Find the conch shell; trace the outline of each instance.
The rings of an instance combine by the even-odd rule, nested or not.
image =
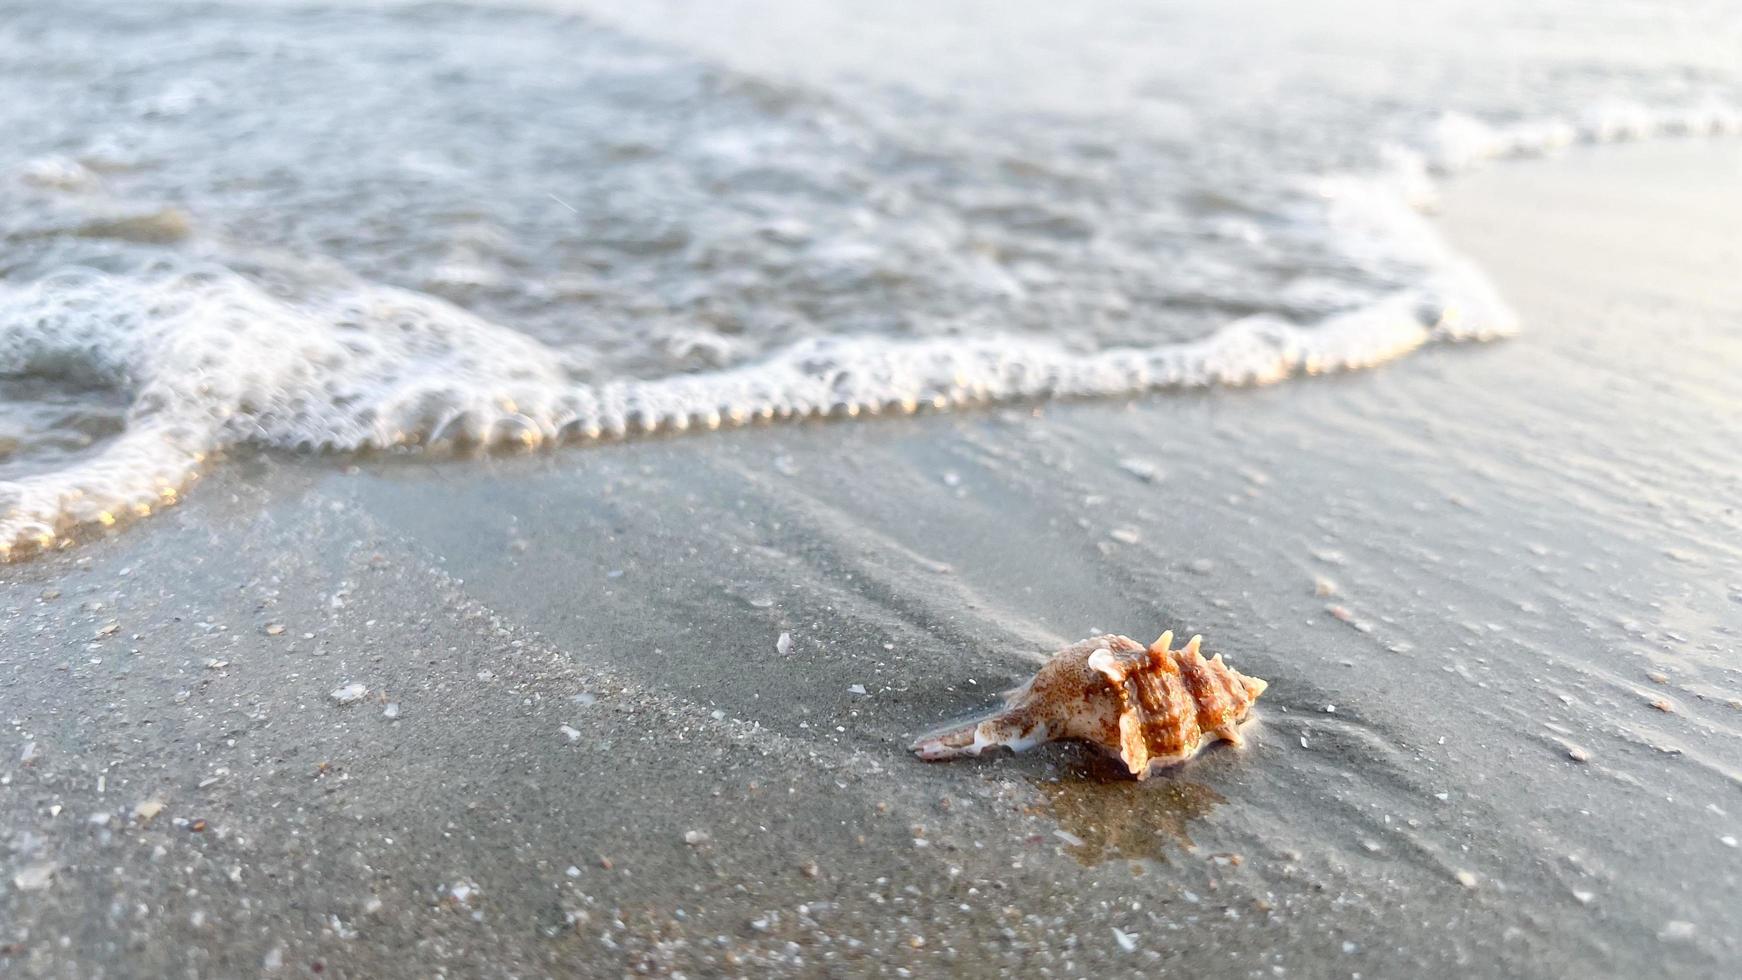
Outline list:
[[[1240,674],[1216,656],[1207,660],[1199,652],[1201,637],[1195,636],[1182,648],[1171,650],[1171,630],[1147,648],[1125,636],[1105,635],[1082,640],[1056,653],[1027,684],[1007,693],[1004,709],[984,719],[919,738],[912,748],[923,760],[941,760],[980,753],[991,746],[1006,746],[1017,753],[1049,740],[1076,739],[1090,742],[1122,760],[1132,775],[1141,780],[1157,769],[1179,764],[1195,756],[1205,744],[1221,738],[1237,746],[1243,743],[1238,727],[1268,682]]]

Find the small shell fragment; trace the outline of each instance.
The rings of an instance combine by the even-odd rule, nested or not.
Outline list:
[[[1664,927],[1658,934],[1659,939],[1665,941],[1685,941],[1693,938],[1696,933],[1696,926],[1691,922],[1679,920],[1667,921]]]
[[[352,683],[336,689],[329,693],[329,698],[335,703],[341,706],[346,706],[354,704],[362,700],[369,693],[366,685],[359,683]]]
[[[1068,739],[1086,740],[1121,760],[1133,776],[1142,780],[1156,770],[1188,761],[1206,744],[1221,738],[1237,746],[1243,743],[1238,727],[1268,685],[1262,680],[1242,675],[1226,665],[1219,654],[1207,660],[1199,652],[1201,638],[1195,636],[1183,648],[1171,649],[1173,634],[1169,631],[1147,648],[1126,636],[1104,635],[1082,640],[1056,653],[1027,684],[1006,694],[1006,706],[992,716],[921,737],[912,749],[928,762],[978,754],[995,745],[1021,752],[1045,741]]]
[[[32,865],[19,870],[13,877],[13,884],[16,889],[23,892],[41,891],[48,888],[52,882],[56,871],[56,865],[51,862]]]

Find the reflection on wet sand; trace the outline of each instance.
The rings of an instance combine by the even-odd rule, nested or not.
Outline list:
[[[1031,780],[1041,794],[1041,803],[1034,811],[1055,819],[1061,830],[1082,842],[1068,844],[1067,853],[1087,867],[1118,859],[1166,861],[1165,852],[1169,845],[1185,849],[1194,847],[1187,830],[1191,822],[1205,817],[1227,799],[1208,786],[1163,774],[1144,782],[1133,781],[1111,760],[1097,758],[1087,765],[1085,773],[1056,778]]]

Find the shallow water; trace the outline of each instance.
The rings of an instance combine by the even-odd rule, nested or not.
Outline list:
[[[1610,3],[1533,10],[1473,1],[1410,14],[1346,3],[1304,14],[1261,2],[1209,10],[1154,6],[958,6],[573,4],[540,9],[468,5],[17,4],[0,24],[0,201],[0,374],[25,381],[0,393],[0,423],[18,431],[0,472],[0,550],[14,555],[172,503],[215,453],[244,446],[341,451],[440,444],[540,444],[821,413],[850,414],[1253,381],[1380,364],[1432,341],[1505,336],[1516,320],[1482,273],[1445,246],[1427,217],[1435,174],[1579,141],[1737,133],[1736,17],[1690,4],[1679,14]],[[125,427],[81,421],[111,415],[125,403]]]

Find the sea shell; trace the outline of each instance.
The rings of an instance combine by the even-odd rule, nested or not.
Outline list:
[[[912,748],[924,760],[941,760],[980,753],[991,746],[1005,746],[1018,753],[1048,740],[1073,739],[1089,741],[1123,761],[1132,775],[1141,780],[1157,769],[1179,764],[1195,756],[1204,745],[1221,738],[1237,746],[1243,742],[1238,727],[1268,682],[1240,674],[1216,656],[1207,660],[1199,652],[1201,638],[1195,635],[1182,649],[1171,649],[1173,634],[1168,632],[1147,648],[1125,636],[1105,635],[1083,640],[1056,653],[1027,684],[1006,694],[1006,707],[985,719],[936,732],[918,740]]]

